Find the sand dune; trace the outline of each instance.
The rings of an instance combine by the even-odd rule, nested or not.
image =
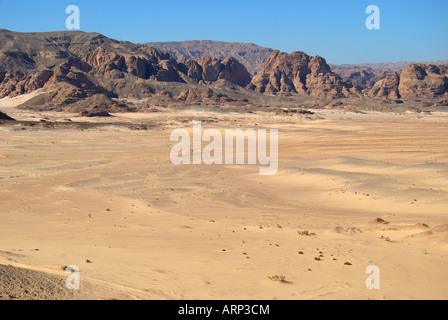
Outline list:
[[[436,227],[428,231],[412,235],[407,239],[418,241],[433,243],[439,245],[448,245],[448,225],[442,225],[437,227]]]
[[[360,299],[448,299],[446,230],[448,201],[448,118],[445,114],[420,116],[371,113],[359,114],[328,110],[316,112],[314,116],[279,116],[261,113],[247,115],[203,110],[194,112],[161,112],[142,117],[123,114],[106,121],[152,123],[151,130],[124,130],[112,125],[84,130],[23,128],[18,125],[0,127],[0,204],[0,264],[17,268],[2,267],[3,277],[9,276],[0,299],[16,298],[107,299]],[[175,128],[190,128],[194,119],[213,119],[204,128],[279,128],[279,173],[273,176],[260,176],[258,166],[173,166],[170,161],[170,133]],[[60,267],[76,264],[81,270],[81,291],[74,293],[66,293],[57,281],[65,276]],[[366,290],[366,268],[376,264],[381,270],[381,290]],[[43,288],[27,295],[17,289],[20,281]],[[50,114],[45,114],[51,122],[62,116]],[[47,275],[22,270],[44,271]],[[42,114],[27,114],[39,118]]]

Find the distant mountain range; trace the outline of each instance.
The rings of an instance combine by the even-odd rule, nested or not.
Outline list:
[[[179,44],[170,43],[170,51],[161,45],[154,49],[154,44],[136,44],[124,41],[118,41],[97,33],[72,32],[20,33],[0,29],[0,99],[6,97],[11,98],[36,91],[41,93],[20,107],[41,110],[67,111],[88,114],[127,111],[147,111],[160,106],[213,105],[254,108],[275,106],[280,107],[332,106],[333,101],[339,99],[352,99],[349,105],[371,104],[382,105],[381,110],[391,110],[392,103],[414,102],[425,106],[448,105],[448,67],[420,64],[409,64],[401,73],[373,69],[367,66],[329,66],[323,57],[310,55],[297,51],[290,54],[249,44],[202,41]],[[258,73],[251,75],[245,65]],[[339,100],[337,107],[344,104]]]
[[[259,71],[270,55],[275,50],[271,48],[262,47],[255,44],[234,42],[226,42],[206,40],[199,41],[195,40],[193,41],[169,42],[150,42],[145,44],[149,46],[169,53],[173,55],[175,59],[187,58],[192,59],[203,56],[207,56],[222,59],[232,56],[241,62],[253,76]],[[398,62],[371,63],[349,64],[330,64],[330,67],[339,69],[348,69],[359,68],[363,69],[368,68],[374,71],[402,71],[411,63],[417,63],[439,65],[448,65],[448,60],[440,60],[438,61],[420,61]]]
[[[194,59],[200,57],[207,56],[222,59],[233,57],[243,64],[252,75],[256,75],[260,70],[271,54],[275,50],[270,48],[261,47],[257,45],[248,43],[226,42],[205,40],[203,41],[163,42],[155,42],[145,43],[147,45],[172,54],[174,58],[179,61],[183,58]],[[331,69],[345,81],[349,81],[358,85],[364,89],[373,87],[375,83],[385,78],[389,72],[400,72],[406,68],[409,64],[415,62],[398,62],[394,63],[376,63],[344,64],[340,65],[330,64]],[[448,65],[448,60],[442,60],[440,61],[433,61],[419,62],[425,64],[444,65]]]
[[[448,65],[448,60],[441,60],[437,61],[431,61],[407,62],[385,63],[367,63],[355,64],[351,64],[333,65],[339,68],[369,68],[376,71],[382,71],[386,70],[391,71],[401,71],[405,69],[410,63],[417,63],[437,65]]]
[[[205,40],[201,41],[166,42],[155,42],[145,43],[149,46],[169,53],[173,55],[175,59],[179,60],[182,58],[194,59],[203,56],[207,56],[223,60],[229,57],[233,57],[243,64],[249,72],[253,75],[257,73],[273,51],[273,49],[261,47],[257,45],[248,43],[226,42]]]

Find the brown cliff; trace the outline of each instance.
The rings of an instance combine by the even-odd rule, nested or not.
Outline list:
[[[442,96],[446,92],[448,91],[448,69],[444,66],[440,66],[420,64],[410,64],[405,68],[401,74],[400,80],[399,91],[401,96],[406,99],[415,98],[433,98]]]
[[[399,99],[400,97],[399,90],[400,78],[398,74],[393,72],[387,74],[386,78],[383,79],[377,82],[369,92],[368,95],[372,97],[392,99]]]
[[[445,66],[428,65],[411,63],[402,72],[400,76],[395,73],[389,73],[386,78],[376,83],[372,89],[368,92],[368,96],[378,98],[395,99],[399,98],[407,100],[415,100],[424,99],[429,101],[440,99],[440,103],[443,103],[443,98],[448,92],[448,68]]]
[[[340,97],[361,96],[361,89],[357,86],[343,81],[340,76],[332,72],[329,66],[321,56],[312,57],[302,52],[294,52],[291,54],[275,51],[270,56],[259,72],[247,87],[258,92],[271,94],[294,93],[315,97],[328,99]]]
[[[232,57],[229,57],[223,60],[205,56],[194,59],[189,59],[183,58],[180,60],[179,67],[181,71],[194,80],[199,81],[214,82],[223,79],[240,86],[245,87],[251,80],[251,75],[244,66],[236,59]]]

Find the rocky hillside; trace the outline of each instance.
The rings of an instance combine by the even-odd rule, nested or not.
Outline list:
[[[148,46],[117,41],[96,33],[70,32],[35,33],[16,33],[1,29],[0,34],[0,99],[6,96],[13,97],[24,94],[43,88],[47,92],[38,102],[47,110],[63,110],[79,112],[89,108],[92,113],[98,110],[114,112],[130,110],[129,104],[124,103],[123,99],[141,99],[152,98],[156,101],[163,100],[158,97],[168,97],[173,100],[187,90],[197,93],[199,104],[205,100],[200,97],[206,97],[210,103],[223,103],[229,100],[223,94],[197,84],[198,80],[213,81],[224,79],[235,84],[246,85],[250,80],[250,76],[246,69],[239,62],[232,58],[223,61],[203,58],[180,66],[170,54]],[[202,71],[201,75],[192,79],[186,76],[194,74],[194,70],[198,65]]]
[[[372,97],[377,97],[391,99],[399,99],[400,97],[399,90],[398,90],[400,82],[400,76],[395,72],[391,72],[386,75],[385,79],[379,80],[373,87],[368,94]]]
[[[206,83],[215,82],[221,79],[224,79],[243,87],[247,85],[251,80],[251,75],[247,70],[237,59],[230,57],[223,60],[210,57],[201,57],[193,59],[181,58],[179,65],[179,69],[185,74],[192,79],[194,79],[199,82],[201,81]]]
[[[247,70],[253,75],[257,73],[270,55],[274,51],[273,49],[261,47],[254,44],[244,43],[225,42],[215,41],[208,41],[203,41],[164,42],[155,42],[147,43],[148,46],[156,48],[171,54],[179,61],[183,58],[194,59],[204,56],[212,57],[223,60],[229,57],[233,57],[246,67]]]
[[[331,99],[341,97],[361,96],[361,89],[359,86],[343,81],[341,77],[331,71],[330,67],[322,57],[318,56],[312,57],[302,52],[294,52],[291,54],[275,51],[270,56],[259,72],[248,86],[249,89],[268,94],[289,93],[294,93],[327,99]]]
[[[0,34],[0,97],[8,96],[12,97],[31,92],[37,89],[44,88],[48,93],[43,99],[43,103],[59,108],[65,106],[77,108],[77,102],[94,97],[94,100],[100,101],[112,111],[118,111],[126,106],[111,99],[129,95],[131,91],[137,94],[151,92],[151,87],[144,84],[145,80],[176,82],[182,81],[177,71],[177,62],[168,54],[153,48],[124,42],[119,42],[96,33],[70,32],[38,33],[18,33],[2,30]]]
[[[25,107],[43,110],[62,110],[74,112],[114,112],[135,110],[135,101],[146,101],[147,105],[206,104],[232,104],[251,103],[253,95],[289,93],[319,98],[345,97],[360,93],[357,87],[345,82],[331,70],[322,57],[311,57],[303,53],[286,54],[275,51],[261,68],[261,72],[253,79],[243,64],[233,57],[222,59],[202,56],[194,59],[182,58],[179,62],[170,54],[148,46],[113,40],[97,33],[69,32],[34,33],[17,33],[5,30],[0,30],[0,98],[8,96],[13,97],[32,92],[38,89],[44,89],[44,94]],[[270,80],[266,87],[263,83],[266,77]],[[262,98],[256,97],[257,102]]]
[[[333,104],[332,99],[358,99],[357,102],[346,102],[350,105],[369,104],[364,100],[372,98],[383,100],[390,105],[390,100],[432,101],[437,105],[447,105],[447,67],[418,64],[409,65],[401,74],[393,73],[377,75],[367,68],[363,74],[352,74],[345,79],[333,72],[322,56],[313,57],[301,52],[285,53],[277,51],[272,52],[254,77],[237,58],[227,57],[223,59],[204,56],[193,58],[181,58],[179,62],[169,53],[148,46],[113,40],[97,33],[70,32],[22,33],[0,30],[0,98],[17,96],[34,92],[33,98],[19,107],[32,109],[76,112],[86,115],[94,115],[125,111],[148,111],[154,106],[221,105],[238,107],[275,106],[343,106],[345,102],[337,101]],[[383,77],[371,89],[367,89],[377,78]],[[368,83],[360,79],[370,77]]]
[[[351,64],[333,65],[330,67],[336,67],[340,69],[365,68],[368,68],[374,71],[391,71],[400,72],[405,69],[408,65],[417,62],[396,62],[394,63],[371,63]],[[441,65],[448,65],[448,60],[441,60],[437,61],[424,61],[418,62],[422,64]]]
[[[408,100],[429,99],[438,99],[440,103],[444,104],[448,96],[448,67],[441,65],[409,64],[399,76],[397,73],[389,73],[385,79],[378,82],[375,85],[369,92],[370,97],[390,99],[397,99],[399,98]]]
[[[185,41],[181,42],[153,42],[146,44],[169,53],[173,55],[175,59],[179,61],[183,58],[194,59],[201,57],[211,57],[223,60],[229,57],[233,57],[243,64],[252,75],[256,75],[274,50],[269,48],[264,48],[253,44],[212,41]],[[346,82],[351,82],[357,85],[363,89],[370,89],[379,81],[385,78],[389,72],[398,72],[399,75],[411,62],[399,62],[397,63],[372,63],[354,64],[330,65],[331,70],[342,78]],[[444,65],[448,65],[448,60],[430,62],[421,62],[425,64]]]
[[[331,65],[331,70],[340,76],[343,80],[347,82],[351,82],[359,86],[363,89],[372,88],[375,84],[377,82],[385,78],[390,71],[386,70],[376,70],[369,67],[360,67],[356,66],[350,67],[342,67],[335,65]]]
[[[330,65],[333,72],[337,73],[343,79],[346,81],[352,82],[364,89],[371,89],[379,81],[385,79],[389,73],[393,72],[399,75],[408,66],[415,63],[405,62],[400,62],[398,63],[373,63],[336,65]],[[428,62],[423,62],[420,64],[427,64],[441,66],[448,66],[448,60],[440,60],[442,61]]]

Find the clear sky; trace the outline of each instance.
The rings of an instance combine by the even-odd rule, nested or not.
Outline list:
[[[66,30],[65,21],[68,16],[64,9],[69,5],[76,5],[80,8],[81,20],[81,31],[101,33],[111,38],[139,43],[160,41],[213,40],[235,42],[249,42],[287,52],[302,51],[314,55],[318,54],[326,58],[329,63],[389,62],[443,60],[448,59],[448,0],[307,0],[174,0],[168,1],[156,0],[112,0],[108,1],[92,0],[40,0],[36,1],[10,0],[0,0],[0,28],[23,32],[59,31]],[[365,12],[368,5],[376,5],[380,8],[381,20],[380,30],[368,30],[364,24],[368,16]]]

